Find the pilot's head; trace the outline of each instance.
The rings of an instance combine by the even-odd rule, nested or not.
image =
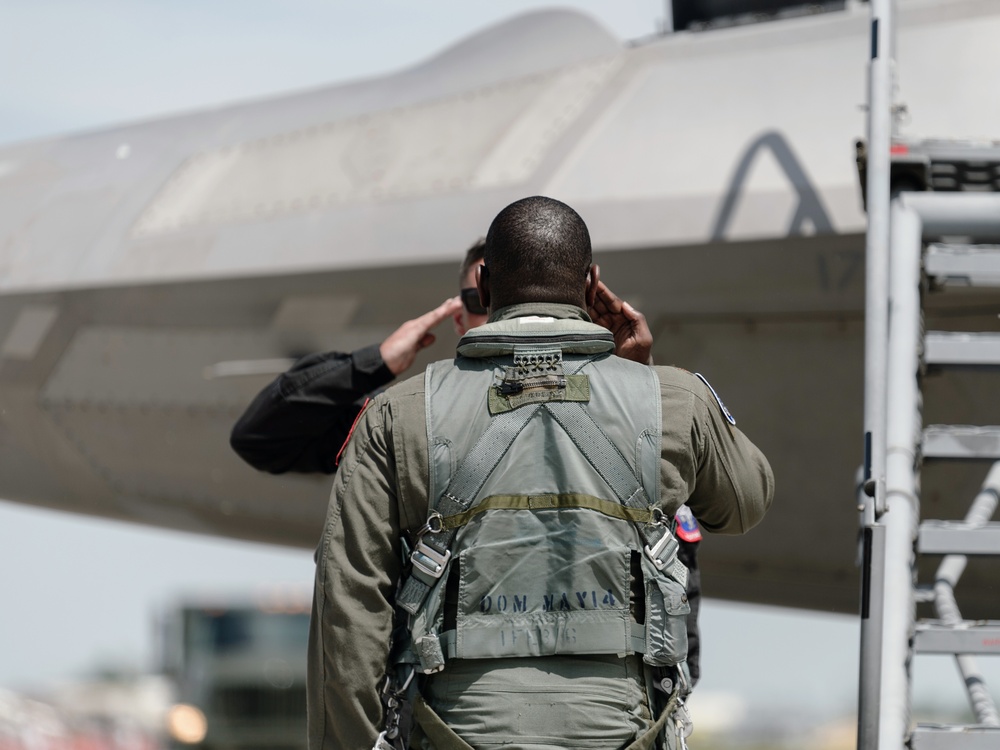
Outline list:
[[[478,283],[481,300],[492,310],[520,303],[536,302],[569,304],[586,308],[588,299],[596,288],[598,275],[592,265],[592,247],[588,229],[581,217],[568,205],[548,197],[534,196],[517,201],[504,208],[493,221],[487,233]]]

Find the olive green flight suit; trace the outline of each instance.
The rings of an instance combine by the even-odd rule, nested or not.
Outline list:
[[[413,537],[428,518],[428,470],[424,378],[422,374],[399,384],[377,397],[361,417],[341,460],[318,553],[309,656],[308,710],[310,750],[369,750],[383,726],[378,688],[386,669],[396,587],[402,571],[401,536]],[[443,672],[430,678],[423,692],[428,701],[474,747],[538,748],[620,748],[652,723],[640,656],[598,656],[452,660]],[[710,388],[693,374],[675,368],[654,367],[659,380],[663,419],[660,464],[660,502],[669,515],[685,502],[708,532],[743,534],[759,522],[773,500],[773,476],[765,457],[727,418]],[[512,319],[531,315],[589,321],[585,312],[571,305],[517,305],[496,311],[478,333]],[[412,738],[415,748],[432,748],[417,729]]]

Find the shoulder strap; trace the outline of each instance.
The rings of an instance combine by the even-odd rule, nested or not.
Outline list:
[[[646,494],[636,475],[618,448],[582,404],[570,402],[556,402],[543,405],[613,491],[623,506],[634,508],[644,508],[650,506]],[[646,542],[646,553],[659,571],[676,559],[675,552],[677,544],[661,512],[655,512],[651,523],[637,524]]]
[[[467,510],[516,438],[542,406],[537,404],[501,413],[492,417],[487,428],[459,466],[437,504],[431,511],[427,523],[421,531],[410,558],[412,565],[411,573],[397,596],[397,604],[411,614],[416,614],[431,589],[444,572],[451,555],[449,548],[456,529],[445,529],[441,522],[442,515],[452,515]]]

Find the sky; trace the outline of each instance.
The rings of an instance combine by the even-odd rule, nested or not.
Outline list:
[[[468,0],[439,1],[249,0],[0,0],[0,144],[78,131],[208,107],[388,72],[416,63],[471,32],[521,10],[546,7],[546,3],[512,0],[502,3]],[[173,603],[190,596],[247,597],[279,585],[309,591],[314,566],[308,552],[200,537],[0,503],[0,687],[36,688],[105,667],[155,668],[156,617]],[[779,710],[827,719],[852,711],[856,698],[858,633],[857,618],[708,601],[702,610],[704,678],[699,693],[736,693],[752,711]],[[663,20],[661,0],[562,1],[560,5],[577,7],[594,15],[623,40],[653,34]],[[949,664],[939,660],[923,670],[917,684],[918,700],[937,701],[939,681],[957,681]]]
[[[586,9],[624,40],[651,34],[663,20],[662,0],[597,0],[551,3],[511,0],[500,3],[477,0],[433,0],[418,3],[398,0],[177,0],[0,0],[0,143],[62,133],[206,107],[389,72],[422,60],[472,31],[525,10],[561,5]]]

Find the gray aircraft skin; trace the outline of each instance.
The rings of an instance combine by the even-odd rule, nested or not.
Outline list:
[[[297,354],[367,345],[456,292],[458,257],[504,205],[525,195],[544,194],[568,202],[588,221],[605,281],[646,313],[655,337],[654,360],[704,373],[775,468],[777,496],[767,521],[744,538],[708,537],[702,555],[707,590],[714,597],[844,612],[858,611],[856,471],[862,460],[864,216],[854,159],[854,140],[864,135],[868,7],[851,3],[842,11],[622,43],[588,17],[562,10],[529,14],[484,30],[411,69],[381,78],[85,134],[18,144],[0,150],[0,497],[18,502],[190,531],[313,548],[326,510],[329,478],[261,475],[243,464],[228,448],[228,431],[254,394]],[[898,60],[910,136],[970,137],[998,135],[1000,52],[1000,5],[990,0],[910,0],[900,3]],[[928,378],[924,421],[999,423],[997,398],[978,372],[946,382]],[[934,305],[928,329],[995,330],[997,296],[971,292]],[[936,518],[961,517],[978,486],[967,470],[932,468],[923,493]],[[996,597],[974,564],[963,580],[963,612],[973,617]],[[415,367],[452,354],[456,338],[446,330]]]

